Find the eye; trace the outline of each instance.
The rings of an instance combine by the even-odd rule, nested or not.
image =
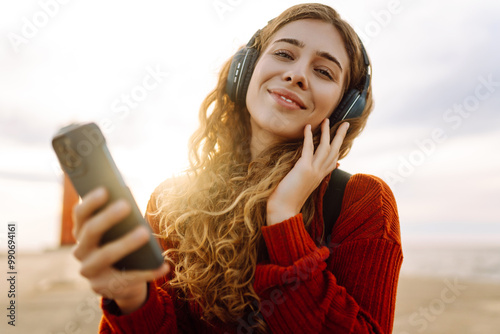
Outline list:
[[[329,70],[321,68],[316,69],[316,70],[319,75],[328,79],[334,81],[334,77]]]
[[[295,59],[294,58],[292,54],[289,51],[285,50],[278,50],[274,52],[273,51],[273,55],[280,58],[285,58],[291,60]]]

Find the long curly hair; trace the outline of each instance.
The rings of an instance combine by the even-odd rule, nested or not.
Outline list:
[[[238,319],[250,319],[249,326],[256,332],[266,333],[268,329],[259,312],[260,306],[259,297],[253,288],[254,274],[257,263],[268,257],[261,233],[261,227],[266,225],[266,206],[268,198],[301,156],[303,138],[270,146],[253,159],[250,153],[251,130],[249,113],[245,106],[235,106],[226,93],[226,81],[231,62],[230,58],[222,67],[216,88],[206,97],[201,106],[199,116],[200,125],[190,140],[190,167],[166,189],[157,196],[157,212],[151,213],[158,217],[160,231],[158,237],[164,239],[169,246],[164,256],[175,268],[171,279],[166,283],[188,301],[198,303],[203,311],[203,319],[210,323],[217,321],[238,324]],[[275,33],[287,23],[303,19],[315,19],[330,23],[338,30],[343,39],[350,61],[346,84],[342,89],[362,88],[366,70],[358,37],[349,24],[342,20],[335,10],[323,4],[302,4],[289,8],[263,28],[255,43],[256,49],[264,50]],[[363,129],[373,105],[371,87],[368,91],[366,107],[361,117],[349,120],[350,130],[341,146],[339,160],[348,154],[354,140]],[[316,190],[308,199],[301,210],[306,228],[310,226],[314,214]],[[319,143],[320,131],[314,134],[315,146]],[[339,124],[334,124],[331,129],[331,138],[335,133]]]

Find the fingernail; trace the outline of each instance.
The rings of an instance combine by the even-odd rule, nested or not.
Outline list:
[[[129,206],[127,201],[123,199],[120,199],[114,204],[114,208],[118,211],[122,211],[123,210],[128,209]]]
[[[106,191],[104,187],[98,187],[95,192],[95,196],[99,198],[103,197],[105,195],[105,191]]]
[[[133,237],[137,239],[141,239],[146,236],[147,232],[144,227],[138,227],[140,228],[136,228],[136,229],[133,233]]]
[[[350,125],[350,123],[346,122],[347,126],[346,124],[346,130],[349,129]]]

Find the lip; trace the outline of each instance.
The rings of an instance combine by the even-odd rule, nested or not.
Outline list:
[[[278,103],[282,105],[291,109],[306,109],[306,107],[303,101],[294,93],[288,90],[284,89],[268,89],[268,91],[271,95],[276,101]],[[282,97],[292,101],[293,102],[289,102],[283,99]]]

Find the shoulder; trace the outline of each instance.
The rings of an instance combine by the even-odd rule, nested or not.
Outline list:
[[[349,197],[352,200],[371,203],[372,205],[374,200],[379,200],[389,202],[396,204],[393,192],[385,181],[376,176],[367,174],[353,174],[346,186],[345,196]]]
[[[388,239],[400,244],[400,234],[399,219],[396,201],[392,191],[385,181],[376,176],[367,174],[354,174],[347,183],[342,204],[342,210],[337,223],[336,229],[344,230],[345,237],[354,238],[379,238]]]

